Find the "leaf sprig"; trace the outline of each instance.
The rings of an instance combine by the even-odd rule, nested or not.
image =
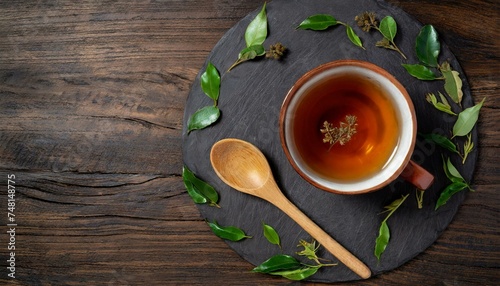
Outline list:
[[[394,41],[397,33],[397,24],[394,18],[390,16],[387,16],[382,19],[379,24],[376,18],[376,14],[373,12],[365,12],[361,14],[356,16],[355,20],[358,26],[362,28],[363,31],[368,32],[372,29],[376,30],[382,34],[383,39],[377,42],[375,46],[397,51],[404,59],[408,59],[403,52],[399,48]]]
[[[326,14],[317,14],[308,17],[304,20],[298,25],[297,29],[318,31],[325,30],[330,27],[337,25],[343,25],[346,29],[346,33],[350,41],[355,45],[363,49],[365,49],[360,38],[358,36],[354,31],[351,26],[343,22],[339,21],[333,16]]]
[[[315,241],[310,242],[310,243],[304,240],[300,240],[298,246],[305,248],[301,251],[297,252],[298,256],[303,256],[315,262],[317,264],[312,265],[299,262],[297,259],[289,255],[283,254],[274,255],[253,269],[252,271],[255,272],[273,275],[281,276],[290,280],[299,281],[307,278],[315,274],[320,268],[330,266],[336,266],[338,263],[331,263],[327,264],[320,262],[321,258],[318,257],[316,252],[321,245],[317,245]]]
[[[188,121],[188,135],[191,131],[205,128],[211,125],[217,121],[220,116],[220,111],[218,107],[218,100],[220,92],[220,85],[221,79],[218,71],[216,67],[210,62],[209,62],[204,73],[201,76],[201,86],[203,91],[207,96],[213,100],[213,105],[204,107],[198,110],[193,114],[190,117]]]
[[[467,188],[471,191],[474,191],[470,186],[452,163],[449,158],[445,161],[443,157],[443,168],[445,173],[447,177],[451,182],[441,193],[436,203],[435,210],[446,204],[449,199],[455,194]]]
[[[432,142],[458,155],[462,158],[462,164],[464,164],[468,156],[474,149],[474,144],[472,140],[471,132],[478,120],[480,111],[485,100],[484,98],[481,102],[460,112],[452,130],[452,136],[450,139],[447,137],[440,134],[433,133],[427,134],[421,134],[427,141]],[[461,153],[457,145],[451,140],[457,137],[461,137],[466,136],[466,140],[463,145],[463,150]],[[442,109],[446,108],[431,98],[430,100],[437,109],[448,113],[450,113]]]
[[[266,58],[281,59],[284,55],[287,48],[280,43],[278,43],[271,45],[269,51],[266,51],[263,45],[267,37],[268,30],[268,23],[266,9],[266,4],[265,2],[261,10],[252,21],[248,25],[244,35],[246,46],[243,50],[241,50],[236,61],[229,67],[228,71],[231,71],[235,67],[242,63],[256,58],[262,56],[266,56]]]
[[[388,214],[382,222],[379,229],[379,234],[375,241],[375,245],[374,254],[380,262],[380,257],[385,250],[389,242],[390,238],[390,230],[387,221],[397,209],[401,206],[408,196],[409,194],[406,195],[401,197],[402,198],[397,199],[390,204],[384,207],[386,212],[390,212]]]
[[[452,115],[457,116],[457,114],[456,113],[452,111],[451,106],[448,102],[445,96],[440,92],[438,92],[438,93],[440,100],[439,102],[437,98],[433,93],[428,93],[426,96],[426,100],[433,105],[436,109],[449,114]]]
[[[479,117],[479,113],[485,100],[484,98],[481,102],[460,112],[452,130],[452,136],[450,139],[447,137],[440,134],[433,133],[427,134],[421,134],[427,141],[432,142],[458,155],[462,158],[462,164],[464,164],[468,156],[474,149],[474,144],[472,140],[471,132],[477,122]],[[459,150],[458,146],[451,140],[458,136],[458,137],[465,136],[467,138],[463,145],[463,149],[462,154]]]

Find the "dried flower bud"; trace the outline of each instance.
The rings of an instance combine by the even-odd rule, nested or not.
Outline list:
[[[376,19],[376,14],[373,12],[363,12],[363,13],[356,16],[355,20],[358,26],[362,28],[363,31],[368,32],[369,32],[371,28],[375,28],[379,25]]]
[[[271,45],[269,51],[266,51],[266,58],[272,58],[278,60],[280,60],[284,55],[286,51],[286,47],[282,45],[282,44],[278,42],[277,44]]]

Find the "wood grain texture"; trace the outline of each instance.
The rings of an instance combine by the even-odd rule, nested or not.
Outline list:
[[[191,85],[209,53],[224,33],[242,18],[262,5],[262,1],[221,0],[203,1],[170,1],[81,1],[77,4],[64,1],[1,1],[0,6],[0,195],[4,210],[0,212],[0,282],[15,285],[138,285],[147,282],[152,285],[176,284],[181,285],[296,285],[301,284],[249,272],[252,266],[237,255],[221,240],[213,235],[185,191],[180,175],[182,167],[182,118],[186,99]],[[479,155],[473,182],[476,192],[469,194],[446,231],[430,248],[400,268],[354,285],[494,285],[500,277],[499,205],[500,168],[498,157],[500,143],[499,108],[499,78],[498,2],[483,0],[459,1],[390,1],[422,22],[433,24],[459,61],[467,77],[476,103],[487,96],[479,121]],[[6,175],[16,174],[16,216],[19,224],[16,234],[16,279],[7,278]]]

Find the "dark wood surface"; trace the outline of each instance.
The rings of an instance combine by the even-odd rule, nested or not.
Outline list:
[[[0,193],[2,201],[0,247],[0,282],[23,285],[100,284],[118,285],[157,284],[182,284],[273,285],[296,284],[283,279],[251,273],[252,265],[241,258],[221,240],[213,235],[184,189],[180,175],[182,168],[182,120],[186,99],[192,83],[213,47],[228,30],[249,13],[261,7],[262,1],[222,1],[83,1],[77,4],[61,1],[1,1],[0,9]],[[500,144],[499,107],[499,76],[498,3],[494,1],[387,1],[406,11],[424,24],[433,24],[459,61],[467,77],[475,102],[487,97],[479,122],[479,155],[473,183],[476,193],[469,193],[450,226],[431,247],[400,268],[365,281],[354,283],[361,285],[493,285],[500,277],[499,199],[500,169],[498,152]],[[7,174],[16,175],[16,279],[7,277]]]

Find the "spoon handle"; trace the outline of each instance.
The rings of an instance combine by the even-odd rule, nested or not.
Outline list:
[[[280,190],[279,195],[275,194],[270,202],[280,209],[293,219],[299,225],[322,245],[332,254],[340,260],[340,261],[354,272],[364,279],[371,277],[371,270],[361,261],[346,249],[316,224],[284,196]]]

